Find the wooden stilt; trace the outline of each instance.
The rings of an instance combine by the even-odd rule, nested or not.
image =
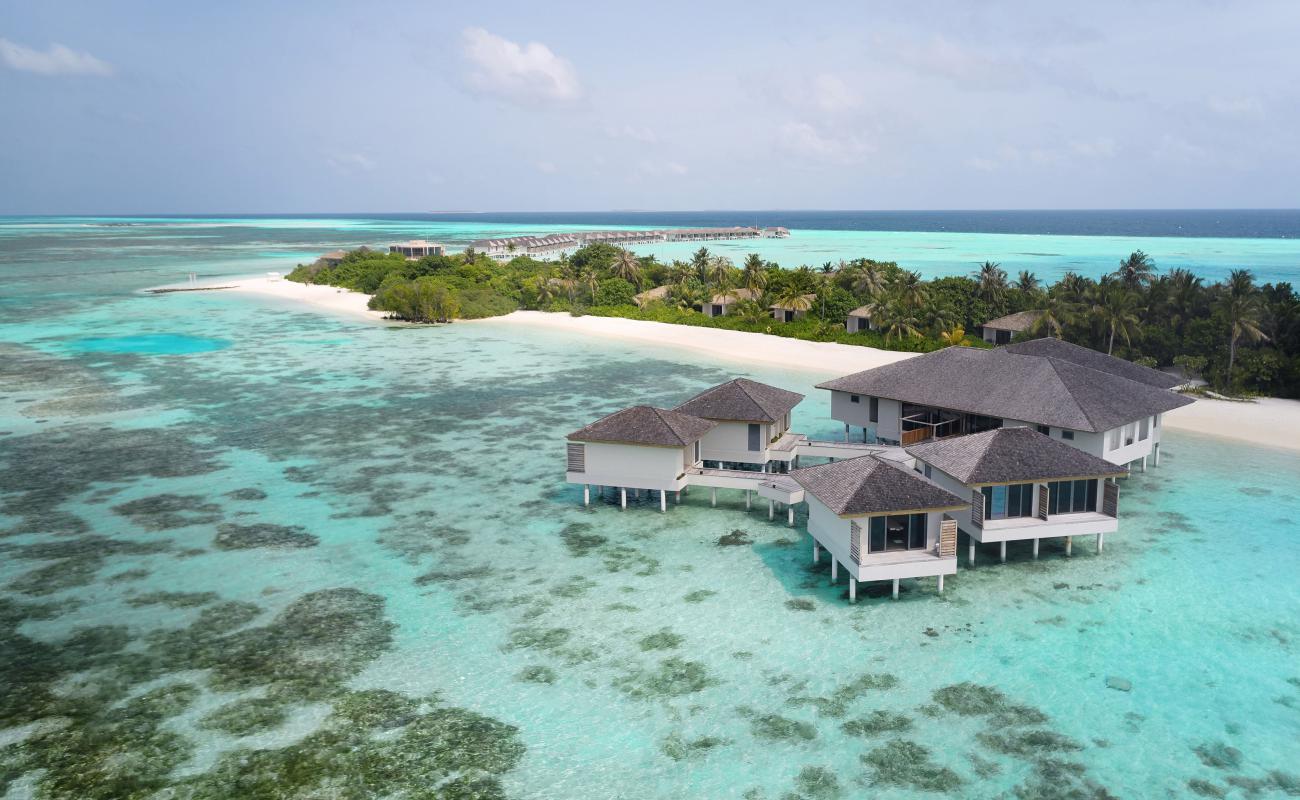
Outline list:
[[[1070,536],[1065,537],[1066,556],[1070,557],[1072,553],[1072,537]]]
[[[1039,539],[1034,537],[1033,542],[1033,558],[1036,560],[1039,556]]]
[[[849,599],[850,603],[856,603],[857,595],[857,579],[851,576],[849,579]]]
[[[831,583],[835,585],[838,581],[838,560],[832,556],[831,573]]]
[[[590,485],[584,483],[583,492],[583,505],[587,507],[590,503]]]
[[[666,512],[666,490],[660,489],[660,508],[661,512]]]
[[[938,577],[938,584],[937,586],[939,594],[942,594],[944,590],[944,575],[940,574]]]
[[[1005,540],[1000,543],[1000,559],[1002,563],[1006,563],[1007,553],[1007,543]]]
[[[897,600],[899,595],[899,586],[900,582],[898,578],[894,578],[892,584],[892,599]]]
[[[1100,554],[1103,552],[1104,542],[1104,533],[1097,533],[1097,543],[1096,545],[1097,553]]]
[[[795,522],[795,513],[793,505],[787,507],[788,513],[788,526],[794,526]]]
[[[968,547],[968,566],[972,568],[975,564],[975,556],[976,550],[975,545],[975,541],[972,537],[969,542]]]
[[[769,499],[769,520],[774,519],[775,508],[774,507],[774,501],[771,499]]]
[[[621,509],[625,510],[627,506],[627,488],[620,488],[620,503]]]

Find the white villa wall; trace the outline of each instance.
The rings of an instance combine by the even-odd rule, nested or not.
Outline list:
[[[853,577],[862,581],[956,574],[956,558],[937,558],[932,552],[937,544],[943,512],[931,512],[927,514],[927,541],[925,550],[905,552],[869,553],[867,543],[870,517],[856,517],[863,539],[860,545],[861,565],[855,564],[851,557],[850,542],[851,521],[839,517],[809,492],[805,497],[808,508],[808,530],[818,543]],[[910,554],[916,558],[907,559]]]
[[[581,473],[565,473],[568,482],[632,488],[678,490],[686,482],[678,477],[684,473],[686,463],[694,464],[692,446],[676,448],[593,442],[585,444],[585,471]]]
[[[760,451],[750,451],[748,445],[748,423],[738,422],[720,422],[717,426],[706,433],[701,441],[703,459],[710,461],[724,461],[759,464],[767,462],[767,448],[773,426],[768,424],[760,424]]]
[[[877,438],[898,441],[901,435],[901,405],[899,401],[886,398],[879,398],[878,422],[871,422],[869,418],[870,406],[870,395],[858,395],[859,403],[852,403],[850,393],[839,391],[831,391],[831,418],[856,428],[866,429],[869,433],[874,431]]]

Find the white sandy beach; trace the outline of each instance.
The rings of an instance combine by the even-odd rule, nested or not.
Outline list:
[[[759,364],[818,372],[829,378],[898,361],[915,355],[836,343],[820,343],[763,334],[606,317],[574,317],[566,313],[518,311],[503,317],[455,324],[484,324],[532,327],[687,351],[733,363]],[[1165,427],[1300,452],[1300,401],[1271,398],[1248,403],[1203,399],[1165,415]],[[213,288],[274,298],[348,317],[382,321],[382,313],[367,309],[368,295],[326,286],[305,285],[283,280],[270,281],[263,276],[213,281]],[[171,288],[195,288],[187,284]]]

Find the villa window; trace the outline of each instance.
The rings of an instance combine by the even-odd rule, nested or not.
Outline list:
[[[1109,431],[1108,444],[1108,449],[1112,450],[1120,448],[1120,442],[1121,430],[1117,428]]]
[[[923,513],[912,514],[880,516],[870,518],[868,548],[870,553],[896,551],[925,550],[927,537],[927,515]]]
[[[850,395],[850,402],[856,404],[860,404],[860,397],[857,395]]]
[[[1041,434],[1050,436],[1051,428],[1047,425],[1037,425],[1037,431]]]
[[[1030,483],[981,487],[981,491],[984,497],[984,516],[985,520],[1033,516],[1032,508],[1034,484]]]
[[[748,447],[749,451],[759,451],[761,449],[761,425],[752,423],[748,425]]]
[[[1136,427],[1136,423],[1130,423],[1124,427],[1124,442],[1125,446],[1131,445],[1135,442]]]
[[[869,421],[875,423],[879,421],[879,398],[875,397],[871,397],[869,403]]]
[[[932,469],[930,465],[926,464],[924,467],[924,476],[928,479],[932,477]]]
[[[1139,423],[1139,434],[1138,436],[1139,440],[1147,440],[1149,433],[1149,418],[1143,418]]]
[[[1074,431],[1066,430],[1061,430],[1061,438],[1064,440],[1074,440],[1075,436]]]
[[[701,448],[700,441],[697,440],[694,444],[694,461],[698,463],[701,459]]]
[[[1093,479],[1049,482],[1049,507],[1048,511],[1049,515],[1088,512],[1095,512],[1097,505],[1097,481]]]

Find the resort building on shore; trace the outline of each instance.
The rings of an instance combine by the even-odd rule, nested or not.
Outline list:
[[[1044,312],[1036,310],[1030,310],[1013,313],[984,323],[981,327],[981,336],[984,341],[996,345],[1004,345],[1009,344],[1015,335],[1032,329]]]
[[[336,250],[325,253],[318,257],[318,261],[329,267],[337,266],[347,254],[344,250]]]
[[[861,430],[861,441],[908,447],[924,441],[971,434],[1003,427],[1026,426],[1119,466],[1139,462],[1144,470],[1149,457],[1159,464],[1160,415],[1194,401],[1171,391],[1182,380],[1161,372],[1054,339],[1041,339],[991,350],[963,347],[952,347],[818,384],[831,392],[831,416],[845,425],[845,440],[853,438],[855,428]]]
[[[872,320],[874,311],[872,307],[868,305],[864,305],[854,309],[847,314],[846,327],[846,331],[850,333],[862,332],[876,329]]]
[[[643,307],[649,303],[656,301],[662,301],[666,300],[670,289],[669,285],[662,285],[641,292],[635,295],[633,299],[635,304],[639,307]]]
[[[797,437],[789,433],[791,412],[805,396],[744,378],[738,378],[706,390],[676,407],[675,411],[706,420],[715,425],[704,434],[702,441],[703,465],[726,469],[758,469],[763,472],[782,471],[777,465],[787,466],[794,457],[791,451]]]
[[[809,308],[816,300],[816,294],[802,295],[805,303],[804,308],[799,308],[793,305],[784,303],[774,303],[768,307],[777,322],[791,322],[805,317]]]
[[[1064,538],[1068,556],[1075,536],[1095,536],[1097,553],[1102,551],[1105,534],[1117,531],[1119,485],[1113,480],[1129,474],[1124,468],[1026,427],[1010,427],[964,436],[928,441],[905,449],[915,460],[915,470],[945,489],[967,499],[968,506],[951,512],[961,532],[968,534],[968,567],[975,564],[977,543],[1000,543],[1000,560],[1005,562],[1007,542],[1033,540],[1033,557],[1038,558],[1040,539]]]
[[[546,255],[570,251],[592,243],[607,243],[619,246],[668,242],[702,242],[706,241],[752,239],[763,237],[783,238],[790,235],[786,228],[721,227],[713,228],[652,229],[638,230],[587,230],[540,235],[479,239],[469,245],[473,250],[496,258],[507,259],[522,255]]]
[[[702,304],[701,311],[706,315],[712,317],[723,316],[729,313],[732,307],[737,303],[744,301],[756,300],[759,296],[756,291],[746,288],[737,288],[713,295],[710,301]]]
[[[938,592],[943,592],[943,576],[957,573],[957,522],[947,514],[969,508],[969,501],[895,462],[872,455],[795,470],[790,477],[804,489],[808,510],[807,528],[813,540],[813,561],[817,562],[822,547],[831,555],[831,582],[837,581],[841,564],[849,574],[849,599],[855,601],[858,581],[892,580],[892,596],[897,599],[900,579],[936,576]]]
[[[390,244],[389,253],[400,254],[408,260],[415,260],[433,255],[441,256],[446,254],[446,249],[443,244],[424,240],[412,240],[408,241]]]

